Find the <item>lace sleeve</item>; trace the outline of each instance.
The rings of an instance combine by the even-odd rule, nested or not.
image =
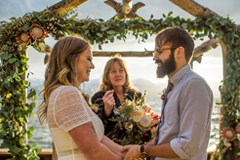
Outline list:
[[[74,87],[70,86],[66,86],[62,88],[58,94],[57,98],[55,100],[54,113],[54,119],[56,124],[62,129],[67,132],[72,129],[76,127],[91,121],[90,115],[86,109],[87,105],[87,104],[83,102],[85,101],[83,97],[79,91]]]

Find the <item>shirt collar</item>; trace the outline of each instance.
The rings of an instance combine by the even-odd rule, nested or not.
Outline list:
[[[175,86],[185,74],[186,73],[190,70],[190,65],[188,64],[183,67],[170,78],[170,82],[172,82]]]

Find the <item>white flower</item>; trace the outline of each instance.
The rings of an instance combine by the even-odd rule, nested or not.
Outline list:
[[[145,111],[144,110],[143,108],[139,108],[137,112],[133,115],[133,121],[135,122],[139,122],[143,116]]]
[[[149,127],[151,124],[151,120],[148,116],[144,115],[139,122],[139,124],[143,127]]]

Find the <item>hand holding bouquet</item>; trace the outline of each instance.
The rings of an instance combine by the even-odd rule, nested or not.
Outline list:
[[[116,126],[115,127],[116,132],[120,130],[126,130],[127,134],[124,135],[122,139],[117,141],[122,145],[133,144],[143,144],[155,137],[156,129],[158,121],[159,123],[160,116],[156,113],[153,112],[151,107],[149,105],[145,104],[145,101],[146,91],[145,91],[143,96],[140,98],[136,100],[135,97],[131,100],[126,99],[120,107],[116,108],[114,108],[114,112],[116,116],[116,117],[111,119],[112,121],[116,121],[118,122]]]

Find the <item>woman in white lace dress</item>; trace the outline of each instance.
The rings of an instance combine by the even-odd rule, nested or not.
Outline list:
[[[46,120],[58,154],[58,160],[123,160],[123,154],[121,153],[122,147],[112,141],[104,135],[104,128],[102,122],[94,112],[90,109],[81,92],[79,89],[79,85],[84,82],[89,80],[90,71],[95,68],[92,62],[92,51],[89,43],[81,38],[71,37],[67,37],[58,41],[53,48],[46,70],[44,87],[41,93],[44,99],[38,109],[38,117],[41,124]]]

